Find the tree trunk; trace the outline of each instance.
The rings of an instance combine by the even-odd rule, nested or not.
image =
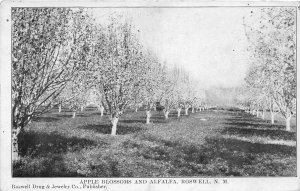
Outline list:
[[[265,110],[263,110],[262,113],[262,119],[265,119]]]
[[[271,124],[274,124],[275,113],[272,111],[270,111],[271,115]]]
[[[116,135],[117,128],[118,118],[117,117],[113,117],[111,121],[112,123],[112,128],[111,135],[114,136]]]
[[[194,107],[192,107],[192,113],[194,113]]]
[[[18,137],[20,130],[20,128],[16,128],[18,129],[13,129],[12,134],[12,160],[15,161],[19,159],[19,150],[18,141]]]
[[[72,118],[75,118],[76,114],[76,111],[74,111],[72,115]]]
[[[82,112],[84,108],[83,107],[82,105],[80,108],[81,112]]]
[[[188,109],[190,108],[185,108],[185,115],[188,115]]]
[[[255,115],[255,112],[257,111],[253,110],[252,113],[252,115]]]
[[[178,108],[177,111],[177,116],[179,119],[181,112],[181,108]]]
[[[101,116],[103,116],[104,112],[104,107],[102,106],[101,105],[100,110]]]
[[[257,110],[256,111],[256,116],[259,117],[259,112],[261,111]]]
[[[62,107],[60,103],[59,105],[58,112],[61,113],[61,112]]]
[[[165,111],[164,116],[165,114],[165,119],[167,120],[168,119],[169,111]]]
[[[152,111],[148,110],[146,112],[146,124],[150,124],[151,112]]]
[[[15,161],[20,159],[20,147],[21,143],[20,142],[23,138],[25,133],[24,128],[18,127],[19,128],[14,128],[12,131],[12,160]]]
[[[135,110],[135,112],[138,112],[138,107],[136,107]]]
[[[291,122],[291,116],[288,116],[286,119],[286,131],[291,131],[290,120]]]

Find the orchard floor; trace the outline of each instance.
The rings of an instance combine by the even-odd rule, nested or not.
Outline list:
[[[284,121],[278,121],[273,126],[269,122],[239,111],[215,110],[203,111],[178,118],[175,113],[170,113],[170,119],[164,120],[162,112],[154,112],[149,125],[145,124],[145,111],[126,112],[120,119],[118,125],[117,136],[110,136],[111,124],[106,116],[101,118],[99,113],[90,109],[86,111],[78,113],[75,119],[71,118],[71,112],[64,111],[60,113],[54,112],[35,119],[28,127],[24,140],[21,159],[13,164],[13,177],[74,177],[78,176],[101,177],[166,177],[199,176],[205,177],[212,176],[296,176],[296,145],[295,120],[292,121],[293,132],[284,131]]]

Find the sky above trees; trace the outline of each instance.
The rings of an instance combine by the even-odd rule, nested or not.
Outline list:
[[[190,75],[198,81],[202,88],[207,88],[211,86],[216,86],[231,87],[238,86],[242,83],[247,71],[249,58],[246,49],[248,45],[244,30],[243,21],[243,17],[248,17],[251,11],[255,12],[255,8],[205,8],[200,8],[126,8],[115,9],[105,8],[97,8],[92,11],[98,22],[106,22],[107,17],[112,13],[124,15],[131,19],[137,30],[143,44],[152,49],[160,58],[164,62],[168,65],[176,65],[181,66],[190,73]]]

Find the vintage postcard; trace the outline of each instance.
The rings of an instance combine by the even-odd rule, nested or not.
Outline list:
[[[0,191],[7,191],[118,190],[210,190],[293,191],[300,190],[299,167],[299,132],[297,128],[297,73],[298,37],[300,2],[230,2],[162,1],[60,1],[15,1],[2,1],[0,7],[0,28],[1,110]]]

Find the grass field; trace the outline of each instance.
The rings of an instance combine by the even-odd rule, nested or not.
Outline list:
[[[284,131],[284,121],[280,120],[273,126],[269,122],[239,111],[209,110],[184,116],[177,120],[176,113],[170,113],[170,120],[164,120],[162,113],[154,112],[149,125],[145,124],[145,111],[132,112],[128,111],[120,118],[116,137],[110,137],[111,125],[107,116],[101,118],[99,113],[91,108],[87,108],[84,112],[80,112],[75,119],[71,119],[71,112],[65,111],[61,113],[53,112],[37,118],[28,126],[23,147],[21,160],[13,164],[13,176],[18,177],[22,176],[31,177],[59,177],[63,176],[70,177],[78,176],[101,177],[169,177],[192,176],[296,176],[296,127],[295,120],[292,120],[293,133]]]

